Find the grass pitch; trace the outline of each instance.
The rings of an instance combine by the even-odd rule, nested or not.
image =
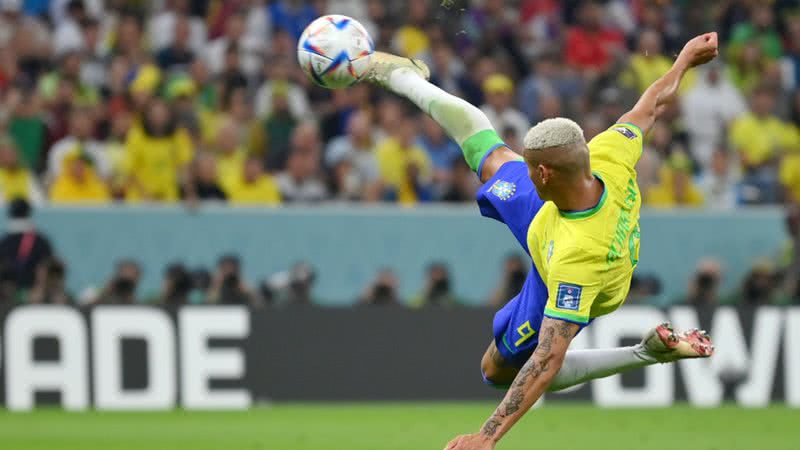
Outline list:
[[[495,405],[487,403],[362,404],[282,405],[254,409],[247,412],[213,412],[111,413],[106,412],[70,413],[54,410],[41,410],[30,413],[0,412],[0,450],[218,450],[403,450],[440,449],[455,435],[476,430]],[[764,409],[742,409],[730,406],[717,409],[694,409],[684,406],[662,409],[637,410],[633,409],[605,410],[586,405],[550,405],[528,414],[499,446],[498,450],[755,450],[800,450],[800,411],[779,407]]]

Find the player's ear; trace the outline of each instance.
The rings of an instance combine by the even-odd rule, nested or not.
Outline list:
[[[536,170],[540,180],[541,180],[542,184],[547,184],[550,178],[551,174],[551,170],[545,166],[541,164],[540,164],[536,166]]]

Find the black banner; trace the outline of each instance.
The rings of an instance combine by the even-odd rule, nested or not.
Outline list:
[[[56,403],[67,409],[155,410],[182,407],[189,409],[245,409],[256,403],[274,401],[471,400],[498,398],[501,393],[481,384],[479,361],[491,338],[492,311],[485,309],[434,309],[412,310],[389,307],[340,309],[310,308],[253,310],[229,306],[195,306],[172,310],[140,306],[104,306],[85,311],[55,306],[27,306],[10,310],[0,316],[2,348],[0,379],[2,403],[10,410],[26,410],[38,405]],[[800,308],[721,309],[699,312],[686,306],[665,310],[643,307],[627,307],[596,321],[576,338],[571,349],[611,347],[634,344],[651,327],[668,319],[681,328],[700,326],[712,333],[718,352],[710,359],[655,366],[592,382],[564,393],[548,394],[546,401],[562,399],[590,400],[601,406],[667,406],[682,399],[699,406],[713,406],[729,400],[748,406],[764,406],[776,400],[800,407]]]

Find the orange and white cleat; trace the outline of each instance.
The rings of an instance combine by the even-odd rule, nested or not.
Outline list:
[[[676,333],[669,323],[662,323],[649,332],[642,341],[643,353],[661,363],[673,362],[681,359],[704,358],[710,357],[714,351],[714,347],[709,335],[703,330],[692,329],[682,333]]]

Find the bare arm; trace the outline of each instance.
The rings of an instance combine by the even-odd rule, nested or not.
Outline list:
[[[543,321],[538,345],[532,356],[520,370],[505,397],[492,415],[485,423],[478,434],[458,437],[447,446],[447,450],[454,449],[491,449],[508,431],[535,403],[542,395],[562,366],[569,344],[579,329],[578,325],[564,321],[545,317]]]
[[[670,70],[647,89],[642,95],[632,110],[622,116],[618,121],[624,123],[630,123],[640,128],[645,136],[666,107],[676,100],[681,81],[688,70],[696,66],[709,62],[718,55],[718,39],[716,31],[695,37],[686,44]]]

